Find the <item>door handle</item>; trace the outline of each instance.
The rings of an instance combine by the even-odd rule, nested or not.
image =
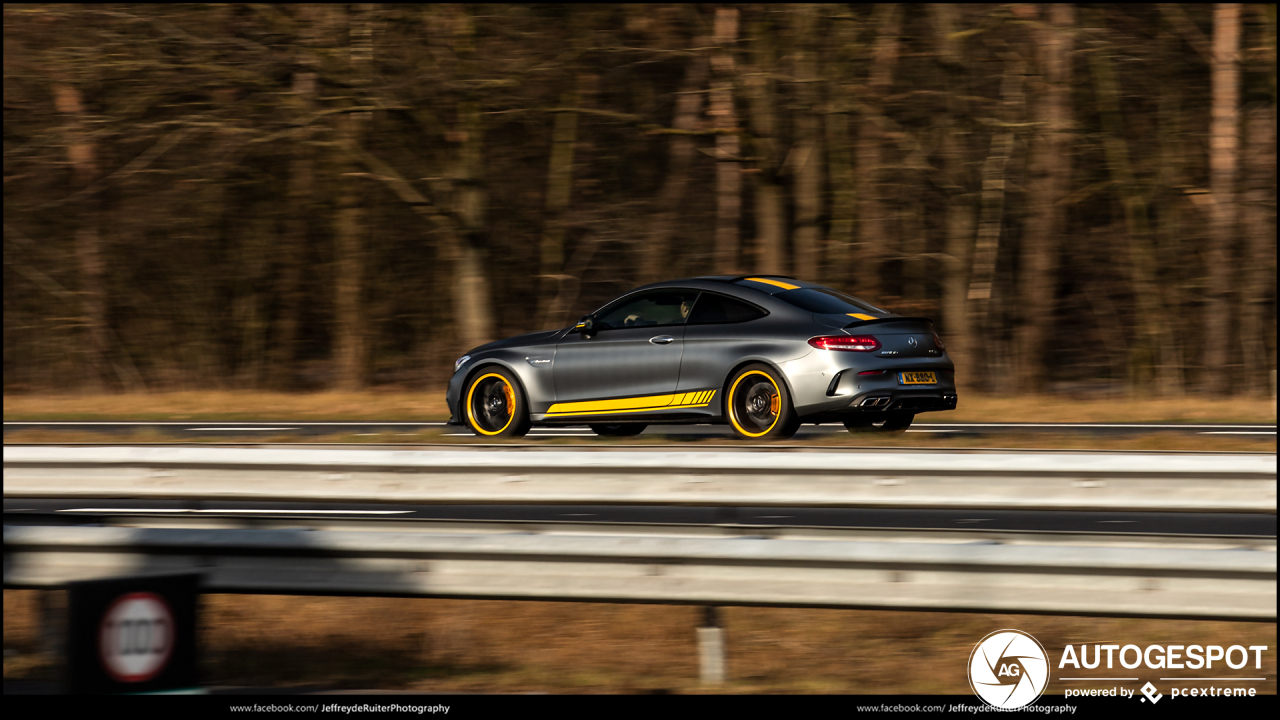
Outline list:
[[[653,344],[668,344],[674,341],[674,336],[657,336],[650,339],[649,342]]]

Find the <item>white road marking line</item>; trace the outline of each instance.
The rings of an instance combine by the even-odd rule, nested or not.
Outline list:
[[[909,429],[905,432],[933,433],[948,433],[961,432],[961,430],[955,429],[938,429],[934,430],[916,429]]]
[[[1230,434],[1253,435],[1276,435],[1278,431],[1273,430],[1269,431],[1207,431],[1200,434]]]
[[[153,425],[165,425],[182,426],[191,424],[187,422],[169,421],[145,422],[117,421],[5,421],[4,425]],[[290,424],[304,426],[441,426],[448,425],[444,422],[373,422],[352,421],[348,422],[295,422]],[[283,424],[278,422],[274,423],[269,422],[265,424]]]
[[[333,510],[309,509],[305,510],[291,509],[270,510],[265,509],[177,509],[133,508],[76,508],[74,509],[61,509],[56,512],[77,513],[213,513],[236,514],[347,514],[370,515],[405,514],[415,512],[407,510]]]
[[[246,514],[347,514],[370,515],[408,514],[415,511],[406,510],[335,510],[301,509],[276,510],[264,509],[201,509],[193,512],[201,513]]]
[[[1227,678],[1160,678],[1161,680],[1180,681],[1263,681],[1267,678]]]
[[[236,432],[244,432],[244,430],[251,430],[251,432],[264,432],[264,430],[295,430],[298,428],[187,428],[187,433],[196,432],[196,430],[201,430],[201,432],[207,432],[207,430],[236,430]]]
[[[190,509],[165,509],[143,508],[76,508],[74,509],[60,509],[56,512],[74,513],[79,512],[89,513],[112,512],[145,513],[189,513],[194,511]]]
[[[595,437],[595,433],[542,433],[535,435],[531,435],[528,437]]]
[[[1269,427],[1265,425],[1229,425],[1201,424],[1138,424],[1116,423],[916,423],[916,425],[930,427],[1065,427],[1084,427],[1125,429],[1130,428],[1164,428],[1187,429],[1220,427],[1225,428],[1244,428],[1253,429]]]

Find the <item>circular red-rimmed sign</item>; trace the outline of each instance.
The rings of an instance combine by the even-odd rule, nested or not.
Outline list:
[[[158,595],[146,592],[124,594],[115,600],[104,615],[99,632],[99,650],[103,665],[110,676],[121,682],[144,682],[155,677],[165,668],[173,651],[175,636],[174,617],[166,602]]]

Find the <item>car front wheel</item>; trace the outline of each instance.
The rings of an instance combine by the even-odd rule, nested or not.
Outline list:
[[[510,372],[501,368],[494,367],[483,369],[469,381],[464,398],[464,412],[467,423],[477,434],[485,437],[504,438],[522,437],[528,432],[531,423],[522,390]]]
[[[731,426],[740,437],[755,439],[787,439],[793,436],[800,426],[800,420],[794,408],[785,383],[771,367],[761,364],[754,364],[742,368],[731,378],[725,398],[725,414]]]

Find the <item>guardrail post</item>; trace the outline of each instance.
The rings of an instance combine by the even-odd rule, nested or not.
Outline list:
[[[701,683],[705,685],[717,685],[725,682],[725,666],[723,629],[719,626],[718,609],[714,606],[705,606],[703,625],[697,629],[700,664]]]
[[[53,665],[61,670],[64,664],[67,602],[65,589],[38,590],[37,610],[40,651],[45,654]]]

